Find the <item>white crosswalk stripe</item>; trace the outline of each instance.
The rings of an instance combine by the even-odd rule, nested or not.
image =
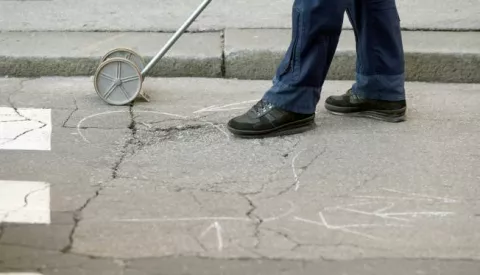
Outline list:
[[[41,182],[9,181],[0,181],[0,222],[40,224],[50,224],[50,188],[49,184]]]
[[[51,133],[52,129],[51,120],[51,109],[15,109],[7,107],[0,107],[0,149],[9,150],[51,150]]]
[[[52,122],[50,109],[34,109],[28,108],[16,109],[8,107],[0,107],[0,150],[18,150],[51,151],[51,142]],[[50,216],[50,185],[44,182],[28,181],[8,181],[0,179],[0,223],[41,224],[49,224],[51,219]]]

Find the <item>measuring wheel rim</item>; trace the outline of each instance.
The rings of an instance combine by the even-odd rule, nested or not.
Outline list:
[[[140,70],[144,69],[146,65],[145,59],[143,57],[133,50],[128,48],[117,48],[110,51],[106,54],[105,54],[101,60],[102,63],[109,59],[114,58],[124,58],[133,62],[135,63]]]
[[[95,74],[94,83],[95,89],[99,97],[106,102],[112,105],[125,105],[135,100],[141,91],[142,88],[143,78],[139,69],[133,62],[124,58],[110,58],[100,64]]]

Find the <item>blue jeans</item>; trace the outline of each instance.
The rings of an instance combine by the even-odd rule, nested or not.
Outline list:
[[[272,87],[264,94],[264,99],[281,108],[292,112],[308,114],[314,113],[320,98],[321,90],[337,47],[342,28],[344,17],[346,11],[355,32],[357,57],[356,62],[356,80],[352,87],[352,92],[365,98],[392,101],[405,100],[404,77],[404,56],[400,26],[400,20],[396,5],[395,0],[295,0],[292,11],[292,39],[287,51],[276,72]]]

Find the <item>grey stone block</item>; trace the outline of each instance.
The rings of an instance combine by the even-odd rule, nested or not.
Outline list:
[[[112,49],[124,47],[133,49],[144,58],[146,62],[150,61],[170,38],[172,34],[162,33],[125,33],[53,32],[9,32],[0,34],[0,40],[3,44],[0,48],[0,75],[23,77],[52,76],[89,76],[94,74],[98,66],[102,56]],[[222,73],[222,47],[220,33],[199,33],[189,34],[183,35],[164,57],[151,69],[150,76],[219,77]]]
[[[406,77],[408,81],[446,82],[475,83],[480,82],[480,33],[474,32],[418,32],[404,31],[403,36],[406,58]],[[271,79],[290,42],[291,30],[234,30],[228,29],[225,34],[225,55],[226,77],[245,79]],[[328,75],[328,79],[335,80],[352,80],[355,76],[355,39],[352,31],[344,31]]]

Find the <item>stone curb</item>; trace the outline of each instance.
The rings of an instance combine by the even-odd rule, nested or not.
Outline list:
[[[406,79],[410,81],[469,83],[480,83],[480,32],[435,32],[405,31],[402,36],[404,44],[406,68]],[[291,32],[286,30],[226,30],[225,37],[225,59],[226,77],[245,79],[270,79],[283,56],[291,37]],[[343,31],[338,47],[327,78],[333,80],[353,80],[355,76],[355,37],[353,31]]]
[[[102,56],[113,48],[122,47],[131,48],[143,56],[147,62],[155,55],[172,35],[168,33],[129,32],[121,33],[68,32],[0,32],[0,74],[16,77],[63,76],[90,76],[94,74]],[[259,80],[271,79],[290,41],[291,31],[287,29],[228,29],[223,32],[188,33],[182,36],[166,55],[153,69],[148,75],[158,77],[219,77]],[[406,81],[468,83],[480,83],[480,32],[436,32],[404,31],[403,36],[406,58]],[[329,80],[353,80],[355,75],[355,39],[352,31],[346,30],[343,34],[328,76]]]
[[[0,74],[16,77],[65,76],[90,76],[94,74],[103,56],[111,50],[117,48],[130,48],[142,56],[146,63],[161,49],[172,35],[167,33],[139,33],[135,32],[119,33],[70,32],[8,32],[0,34]],[[151,71],[150,76],[180,77],[222,77],[223,60],[222,55],[222,41],[220,33],[196,33],[192,34],[185,34]]]

